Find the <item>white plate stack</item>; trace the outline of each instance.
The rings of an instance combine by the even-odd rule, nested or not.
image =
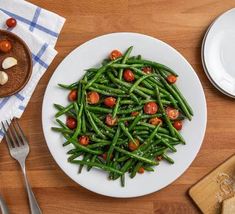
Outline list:
[[[220,91],[226,95],[235,98],[235,7],[219,16],[210,26],[207,31],[203,40],[201,52],[202,63],[207,76],[213,85]]]

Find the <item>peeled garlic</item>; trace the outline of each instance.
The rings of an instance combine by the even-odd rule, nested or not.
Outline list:
[[[16,65],[17,65],[17,60],[13,57],[8,57],[4,59],[2,63],[2,68],[4,69],[8,69]]]
[[[7,83],[8,81],[8,77],[7,73],[3,72],[5,71],[0,71],[0,85],[3,85]]]

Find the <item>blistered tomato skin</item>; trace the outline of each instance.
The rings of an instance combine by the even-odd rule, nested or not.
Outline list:
[[[128,147],[130,151],[134,151],[134,150],[138,149],[140,143],[138,139],[135,139],[135,142],[131,141],[129,142]]]
[[[123,77],[126,82],[131,82],[135,80],[135,77],[133,73],[130,69],[126,69],[125,71],[124,69]]]
[[[114,60],[121,57],[122,55],[122,53],[118,50],[113,50],[110,54],[109,58],[111,59],[109,60]]]
[[[68,96],[68,100],[71,102],[78,100],[77,99],[77,90],[71,90]]]
[[[106,97],[104,100],[104,104],[108,107],[112,108],[113,107],[116,105],[116,98],[112,97]]]
[[[153,102],[148,102],[150,103],[146,103],[144,106],[144,111],[146,114],[150,114],[151,115],[157,113],[158,109],[158,107],[157,103]]]
[[[166,113],[168,117],[172,120],[176,120],[177,119],[179,115],[179,111],[176,109],[169,107],[166,108]]]
[[[98,93],[94,91],[92,91],[88,93],[87,96],[87,101],[88,103],[93,105],[98,103],[100,99],[100,97]]]
[[[79,144],[85,146],[87,146],[89,143],[89,137],[85,135],[83,135],[79,137]]]
[[[182,128],[182,124],[183,126],[182,121],[175,121],[173,124],[173,125],[176,130],[181,130]]]
[[[6,20],[6,25],[10,28],[14,28],[15,27],[17,23],[16,19],[12,18],[10,18]]]
[[[73,130],[74,129],[77,127],[77,120],[75,118],[71,117],[67,117],[66,124],[68,128]]]
[[[10,41],[3,39],[5,40],[0,40],[0,51],[6,53],[10,52],[12,48],[12,43],[11,45]]]
[[[117,118],[113,118],[111,114],[108,114],[106,117],[105,123],[109,126],[113,126],[117,125]]]

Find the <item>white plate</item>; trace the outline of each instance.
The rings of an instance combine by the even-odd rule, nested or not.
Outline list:
[[[206,71],[208,77],[214,86],[218,89],[223,93],[231,97],[235,97],[235,62],[234,58],[235,54],[235,30],[234,26],[235,18],[235,9],[231,9],[220,16],[213,22],[205,36],[203,44],[202,55],[203,64]]]
[[[200,81],[193,69],[183,56],[173,48],[159,40],[145,35],[133,33],[114,33],[95,38],[83,44],[68,55],[58,67],[54,73],[49,83],[44,97],[42,115],[43,130],[47,144],[52,155],[58,164],[65,173],[76,182],[82,186],[92,191],[103,195],[115,197],[133,197],[145,195],[156,191],[168,185],[177,179],[189,166],[197,155],[203,140],[206,127],[207,115],[205,96]],[[135,46],[132,55],[141,54],[144,58],[160,62],[174,69],[180,75],[177,84],[194,110],[194,115],[192,122],[186,121],[183,128],[182,133],[187,143],[185,146],[181,145],[177,146],[177,152],[169,155],[175,160],[175,164],[171,165],[163,161],[156,168],[155,172],[137,175],[133,180],[126,176],[126,187],[121,187],[119,181],[108,181],[107,174],[97,169],[93,169],[88,173],[85,169],[81,174],[77,174],[78,166],[68,163],[66,153],[71,147],[62,147],[63,139],[59,134],[52,131],[50,127],[55,126],[54,117],[56,111],[53,106],[53,103],[59,103],[65,106],[68,104],[67,99],[68,92],[57,87],[57,83],[62,83],[69,84],[81,78],[84,73],[84,69],[96,66],[105,58],[111,50],[118,49],[123,52],[131,45]]]

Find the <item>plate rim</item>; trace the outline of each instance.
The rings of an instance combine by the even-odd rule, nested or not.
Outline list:
[[[152,36],[146,35],[141,33],[131,32],[117,32],[113,33],[103,34],[86,41],[72,50],[67,56],[65,56],[55,70],[52,76],[51,76],[44,94],[44,96],[42,104],[42,115],[41,115],[43,131],[44,138],[46,142],[48,148],[53,158],[62,171],[71,179],[76,183],[86,189],[97,194],[115,198],[133,198],[151,194],[160,190],[168,186],[177,180],[178,178],[184,174],[187,169],[188,169],[195,159],[201,148],[203,141],[204,140],[207,126],[207,104],[206,100],[205,93],[200,80],[196,72],[189,62],[186,59],[180,52],[170,45],[163,41]],[[169,183],[156,190],[157,189],[154,189],[150,192],[146,193],[142,193],[133,195],[123,195],[125,196],[120,195],[110,194],[106,194],[103,192],[98,192],[88,188],[80,183],[79,183],[65,171],[63,169],[57,161],[52,152],[47,142],[44,129],[45,129],[43,121],[43,117],[45,98],[48,92],[49,84],[49,83],[55,74],[61,63],[67,58],[71,55],[72,55],[74,51],[87,43],[103,37],[110,36],[120,34],[131,34],[149,38],[161,43],[169,48],[177,54],[187,65],[192,71],[192,73],[198,81],[199,86],[201,87],[203,96],[202,97],[203,102],[204,106],[204,116],[205,120],[203,122],[203,130],[200,145],[189,164],[185,167],[182,173],[181,173],[176,177]]]
[[[207,30],[203,38],[201,48],[201,55],[202,65],[207,77],[215,88],[221,92],[223,94],[231,98],[235,98],[235,91],[234,94],[228,92],[222,88],[221,88],[219,84],[217,84],[210,73],[208,68],[207,67],[206,63],[205,50],[206,41],[208,40],[208,35],[210,32],[211,28],[215,25],[218,20],[228,13],[234,10],[235,13],[235,8],[232,8],[222,13],[214,19],[212,23],[211,23],[207,29]]]

